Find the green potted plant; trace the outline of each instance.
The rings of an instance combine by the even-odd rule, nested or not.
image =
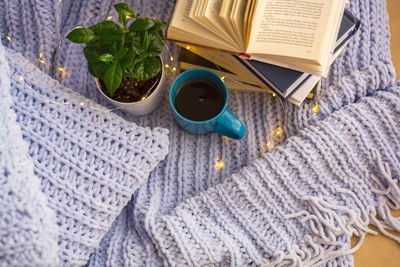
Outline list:
[[[110,20],[103,21],[87,28],[79,27],[75,28],[67,35],[67,39],[75,43],[86,43],[83,53],[87,60],[89,73],[96,78],[96,84],[101,93],[115,105],[135,115],[143,115],[149,113],[155,109],[161,101],[164,77],[164,70],[160,54],[164,46],[162,29],[167,25],[164,21],[142,17],[132,11],[131,7],[124,3],[117,3],[114,7],[118,13],[121,26]],[[128,25],[129,20],[134,20]]]

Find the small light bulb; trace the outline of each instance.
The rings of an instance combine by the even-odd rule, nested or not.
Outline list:
[[[76,29],[83,28],[81,27],[83,26],[78,26],[73,29]]]
[[[146,99],[146,96],[143,96],[141,99],[142,101]]]
[[[38,61],[41,63],[45,63],[45,61],[41,60]]]
[[[189,51],[190,47],[191,46],[186,46],[186,50],[187,48]]]
[[[272,93],[272,96],[275,97],[277,95],[274,93]]]
[[[313,106],[312,110],[316,113],[320,112],[319,111],[319,107],[317,103]]]
[[[268,147],[272,146],[271,145],[271,142],[269,142],[265,145]]]
[[[223,82],[225,78],[225,77],[226,76],[222,76],[220,77]]]
[[[24,79],[20,74],[19,76],[19,80],[23,81]]]
[[[169,68],[169,65],[167,64],[164,65],[166,66],[164,67]]]
[[[107,20],[110,20],[114,17],[110,16],[109,16],[108,15]]]
[[[39,52],[39,57],[40,59],[43,55],[42,51],[40,54]]]
[[[62,72],[65,70],[61,67],[59,67],[58,70]]]
[[[174,67],[173,66],[172,71],[176,71],[176,67]]]
[[[175,59],[171,56],[170,59],[172,61]]]
[[[9,41],[11,41],[11,38],[8,36],[6,36],[6,39]]]
[[[219,161],[217,161],[215,167],[217,170],[222,169],[224,167],[225,163],[221,160]]]
[[[276,136],[278,136],[282,134],[282,129],[280,128],[278,128],[275,133]]]
[[[84,102],[80,102],[79,105],[82,106],[84,105]]]

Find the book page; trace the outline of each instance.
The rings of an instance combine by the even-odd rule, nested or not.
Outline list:
[[[254,15],[248,48],[248,53],[256,53],[297,58],[301,58],[315,63],[320,61],[323,54],[329,52],[332,41],[333,32],[336,27],[335,20],[335,16],[338,12],[342,0],[335,1],[317,0],[265,0],[257,2]]]
[[[249,40],[251,26],[254,9],[255,3],[257,1],[248,0],[247,2],[246,11],[245,9],[244,26],[243,24],[244,29],[243,30],[246,42],[245,41],[245,46],[247,49]]]
[[[221,20],[223,21],[227,28],[230,33],[231,36],[236,36],[236,33],[232,24],[231,25],[230,14],[235,0],[223,0],[222,7],[221,5],[221,10],[219,15]],[[235,39],[239,40],[238,36]]]
[[[196,13],[199,5],[201,2],[200,0],[192,0],[192,2],[189,13],[188,12],[188,17],[192,19],[194,19],[196,17]]]
[[[222,5],[223,0],[203,0],[203,7],[201,8],[198,7],[195,16],[194,14],[194,19],[205,27],[212,31],[219,36],[224,39],[229,43],[234,46],[240,47],[240,42],[234,38],[237,36],[231,36],[230,33],[224,24],[224,22],[220,19],[219,15]]]
[[[240,52],[239,48],[227,43],[224,39],[220,37],[216,34],[199,24],[189,17],[192,5],[197,0],[178,0],[176,3],[175,8],[168,27],[166,37],[168,39],[180,41],[188,43],[196,44],[213,48],[226,50],[234,52]]]
[[[246,50],[246,46],[247,38],[245,34],[244,27],[246,15],[246,11],[247,3],[252,1],[244,0],[237,0],[235,4],[235,6],[232,10],[230,17],[232,23],[234,27],[236,32],[240,38],[241,43],[241,47],[242,47],[244,52]]]

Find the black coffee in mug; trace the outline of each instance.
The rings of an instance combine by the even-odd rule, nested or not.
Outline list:
[[[190,120],[195,121],[205,121],[210,119],[214,117],[220,113],[224,106],[224,98],[223,94],[219,88],[212,82],[206,79],[193,79],[185,82],[181,86],[177,91],[174,102],[177,110],[182,116]]]

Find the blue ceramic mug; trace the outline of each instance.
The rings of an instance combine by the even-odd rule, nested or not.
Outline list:
[[[184,72],[175,80],[171,87],[169,97],[171,106],[177,121],[185,130],[195,134],[203,134],[211,132],[215,132],[233,139],[239,139],[243,138],[246,132],[246,129],[242,122],[227,108],[228,98],[228,91],[224,83],[216,73],[205,69],[192,69]],[[224,100],[224,104],[220,112],[212,118],[204,121],[193,121],[181,115],[177,110],[175,104],[175,98],[179,88],[186,82],[193,79],[205,79],[215,84],[222,94]]]

